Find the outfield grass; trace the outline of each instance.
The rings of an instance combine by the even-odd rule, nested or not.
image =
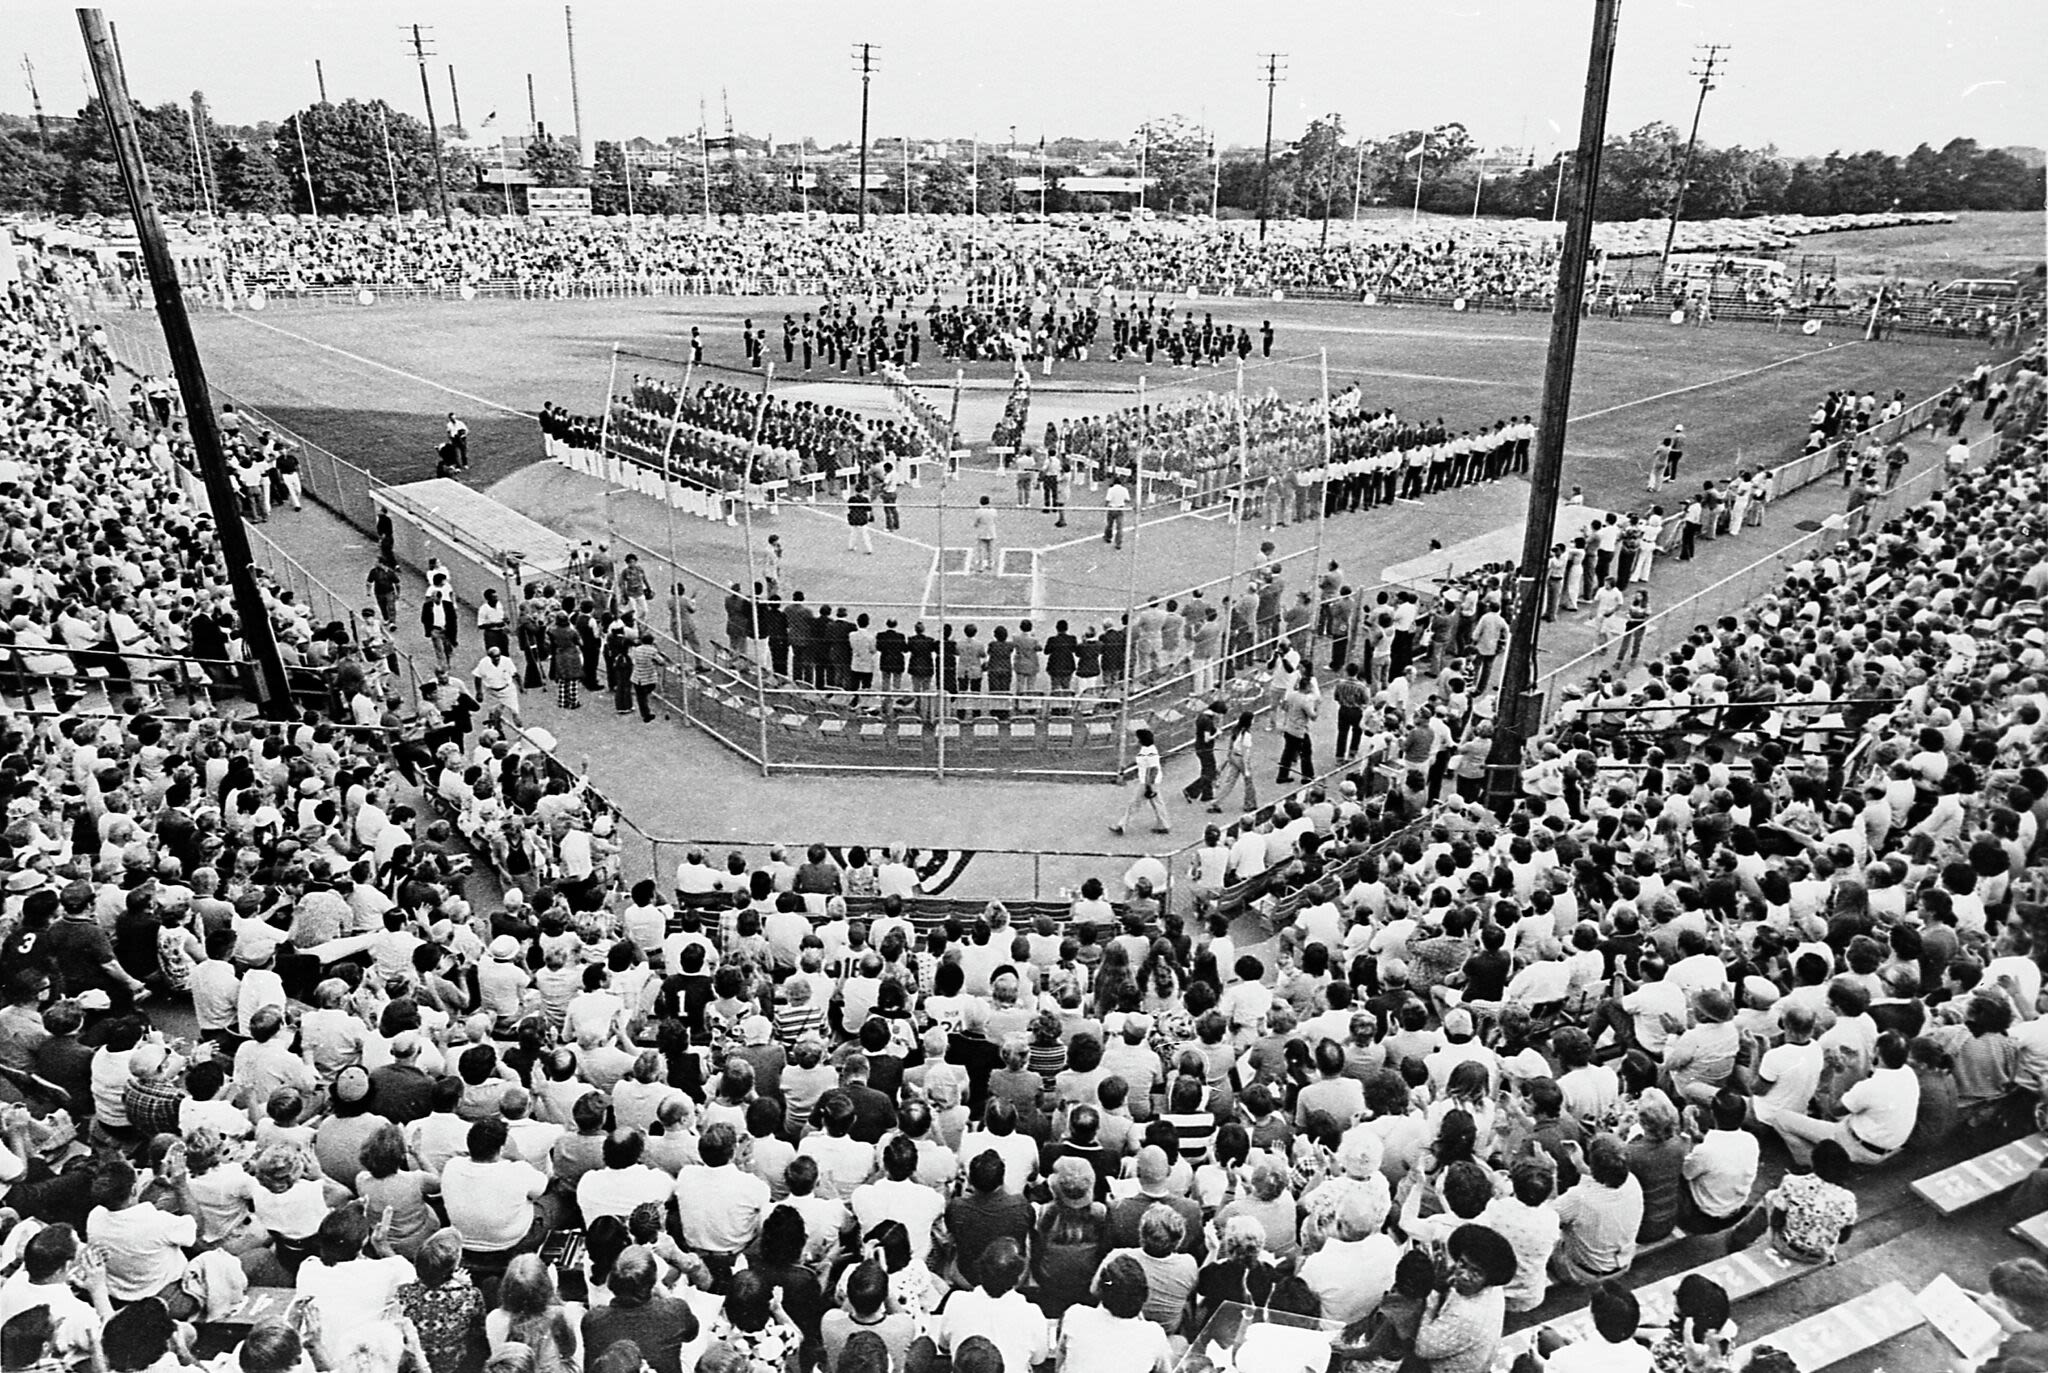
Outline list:
[[[472,428],[473,479],[487,485],[539,456],[529,415],[550,400],[589,414],[602,410],[612,345],[675,356],[692,323],[704,329],[708,361],[737,363],[740,318],[769,319],[816,302],[690,298],[532,303],[489,301],[388,306],[275,308],[255,320],[209,315],[197,321],[211,377],[306,436],[396,482],[430,475],[442,414],[457,409]],[[1717,476],[1797,450],[1806,412],[1832,386],[1902,388],[1917,399],[1974,363],[1975,352],[1945,343],[1841,344],[1749,326],[1684,329],[1658,321],[1594,319],[1581,332],[1566,483],[1583,485],[1591,503],[1626,503],[1640,482],[1640,460],[1674,422],[1688,425],[1688,478]],[[1277,353],[1300,361],[1251,366],[1246,384],[1307,396],[1319,385],[1314,355],[1327,349],[1332,387],[1359,382],[1369,403],[1472,427],[1538,409],[1547,324],[1543,315],[1460,315],[1433,309],[1368,309],[1344,304],[1217,301],[1203,306],[1231,323],[1274,319]],[[1059,369],[1057,384],[1100,383],[1108,394],[1044,393],[1034,404],[1034,429],[1050,415],[1098,412],[1130,404],[1141,376],[1155,400],[1192,387],[1229,388],[1233,372],[1097,362]],[[962,430],[971,441],[986,441],[1002,401],[999,385],[963,397]],[[946,380],[949,368],[929,354],[919,380]],[[659,366],[628,355],[620,363],[621,378]],[[885,404],[879,388],[868,388],[870,410]]]
[[[613,347],[674,356],[693,322],[704,330],[708,360],[739,362],[739,320],[773,320],[812,301],[631,299],[622,301],[425,303],[396,306],[276,308],[255,319],[205,315],[197,322],[211,378],[287,427],[396,483],[430,476],[444,412],[454,408],[471,425],[472,480],[558,532],[580,539],[620,533],[664,551],[673,533],[678,561],[720,585],[745,573],[744,531],[695,519],[670,520],[654,503],[541,467],[531,414],[550,400],[590,414],[602,409]],[[1565,477],[1594,507],[1643,507],[1643,458],[1673,423],[1685,423],[1689,439],[1683,486],[1788,457],[1798,449],[1807,411],[1831,387],[1903,388],[1915,400],[1974,364],[1976,353],[1953,345],[1836,343],[1748,326],[1675,328],[1660,320],[1588,320],[1581,332]],[[1375,512],[1271,532],[1187,515],[1150,526],[1120,554],[1099,541],[1100,515],[1077,508],[1065,530],[1035,512],[1004,511],[1003,545],[1041,550],[1035,587],[1008,578],[948,580],[949,602],[1008,608],[1121,605],[1128,594],[1165,594],[1249,568],[1266,536],[1285,554],[1340,560],[1352,581],[1370,585],[1391,565],[1523,522],[1528,487],[1517,478]],[[1229,322],[1274,319],[1275,360],[1253,359],[1245,385],[1299,397],[1317,393],[1325,349],[1333,388],[1357,381],[1369,402],[1461,427],[1537,411],[1548,322],[1544,315],[1483,315],[1323,303],[1217,301],[1203,306]],[[881,539],[876,557],[847,554],[837,506],[783,510],[755,530],[782,534],[791,580],[817,599],[929,615],[937,602],[933,548],[968,543],[965,510],[985,488],[1001,507],[1008,486],[983,476],[955,490],[953,519],[942,539],[933,486],[905,493],[903,539]],[[1097,362],[1063,368],[1033,402],[1033,430],[1050,416],[1096,413],[1134,403],[1141,379],[1150,400],[1235,384],[1234,369],[1181,369]],[[1003,402],[1000,368],[962,398],[961,427],[971,441],[985,441]],[[886,414],[886,393],[818,375],[790,391]],[[620,382],[658,365],[629,355],[620,359]],[[945,363],[929,357],[919,380],[945,376]],[[1093,394],[1063,389],[1088,382],[1105,388]]]

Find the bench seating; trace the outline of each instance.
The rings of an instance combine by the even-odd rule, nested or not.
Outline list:
[[[1744,1368],[1751,1353],[1760,1346],[1770,1346],[1789,1354],[1802,1373],[1816,1373],[1927,1323],[1910,1290],[1897,1282],[1888,1282],[1847,1302],[1835,1306],[1744,1345],[1734,1355],[1732,1367]]]
[[[1910,1188],[1945,1216],[2010,1190],[2048,1159],[2048,1133],[2035,1133],[1914,1181]]]
[[[1640,1307],[1641,1325],[1647,1327],[1667,1325],[1673,1313],[1677,1288],[1686,1277],[1696,1275],[1710,1279],[1725,1289],[1731,1305],[1782,1285],[1822,1265],[1785,1255],[1768,1240],[1633,1290]],[[1533,1345],[1538,1330],[1549,1327],[1573,1342],[1594,1338],[1590,1309],[1583,1306],[1569,1314],[1508,1335],[1500,1345],[1508,1361]]]
[[[2038,1252],[2048,1255],[2048,1211],[2022,1220],[2009,1228],[2009,1233],[2031,1246]]]

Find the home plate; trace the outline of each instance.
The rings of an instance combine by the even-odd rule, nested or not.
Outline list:
[[[1524,536],[1524,526],[1517,522],[1387,567],[1380,572],[1381,581],[1392,584],[1438,584],[1456,575],[1485,564],[1520,561]],[[1605,509],[1587,506],[1562,506],[1558,509],[1553,542],[1566,543],[1606,517]]]

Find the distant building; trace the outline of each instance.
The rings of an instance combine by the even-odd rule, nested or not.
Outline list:
[[[1090,175],[1082,174],[1063,176],[1054,173],[1052,178],[1055,188],[1069,195],[1092,195],[1114,200],[1122,196],[1135,203],[1139,197],[1141,186],[1149,193],[1158,180],[1149,176],[1142,179],[1135,176]],[[1042,187],[1041,178],[1035,174],[1020,174],[1014,179],[1018,195],[1036,195]]]

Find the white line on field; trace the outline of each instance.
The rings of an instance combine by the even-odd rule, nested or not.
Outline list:
[[[1368,377],[1402,380],[1482,386],[1496,386],[1520,383],[1491,378],[1451,376],[1368,369],[1346,369],[1345,374]]]
[[[433,388],[482,406],[529,419],[538,417],[533,413],[458,389],[418,374],[356,353],[338,346],[314,340],[238,311],[232,317],[242,322],[264,328],[307,345]]]
[[[1570,417],[1567,423],[1578,423],[1656,401],[1705,389],[1761,374],[1781,367],[1854,346],[1862,340],[1852,340],[1797,354],[1757,367],[1654,394]]]

